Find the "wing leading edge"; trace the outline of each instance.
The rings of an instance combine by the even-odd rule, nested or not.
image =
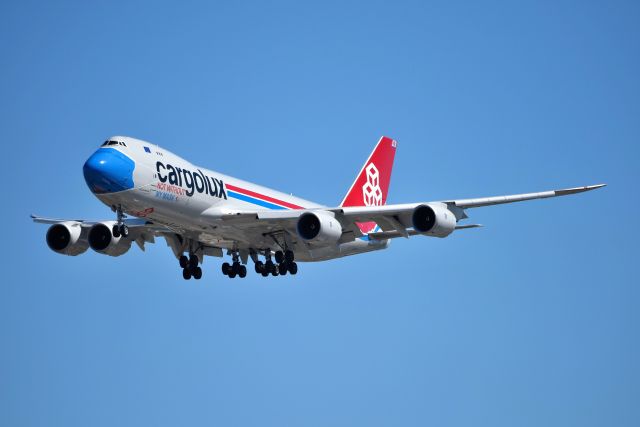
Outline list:
[[[606,186],[606,184],[598,184],[595,185],[556,190],[533,193],[528,193],[512,195],[488,197],[484,198],[468,199],[445,201],[445,203],[454,205],[463,209],[481,207],[493,205],[511,203],[536,199],[556,197],[580,193],[597,189]]]

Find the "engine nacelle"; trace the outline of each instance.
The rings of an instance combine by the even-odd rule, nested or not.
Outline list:
[[[455,215],[447,207],[445,203],[431,203],[417,206],[412,215],[412,221],[414,229],[422,234],[443,238],[452,233],[455,229],[457,222]]]
[[[300,237],[307,242],[321,244],[332,244],[337,242],[340,238],[342,234],[342,226],[330,212],[317,211],[319,212],[308,212],[301,215],[298,220],[297,227],[297,232]]]
[[[82,228],[79,222],[69,221],[60,223],[54,224],[48,229],[46,236],[46,241],[49,248],[57,253],[72,256],[76,256],[85,252],[89,245],[86,239],[86,234],[82,237]]]
[[[88,242],[90,247],[96,252],[112,256],[120,256],[127,252],[131,246],[131,239],[120,236],[118,237],[113,237],[112,230],[115,221],[107,221],[109,222],[98,223],[92,226],[88,234]]]

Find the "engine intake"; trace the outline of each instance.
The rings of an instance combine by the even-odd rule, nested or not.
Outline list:
[[[86,251],[89,246],[85,236],[83,239],[82,232],[82,228],[78,222],[64,222],[63,223],[53,224],[48,230],[46,236],[46,240],[48,247],[56,253],[72,256],[80,255]]]
[[[317,212],[308,212],[301,215],[298,220],[297,227],[298,234],[304,241],[322,244],[335,243],[339,240],[342,234],[342,227],[332,214],[322,211]]]
[[[115,222],[96,223],[89,231],[88,238],[89,246],[96,252],[112,256],[119,256],[127,252],[130,248],[131,244],[131,240],[120,236],[115,238],[112,233],[112,229]]]
[[[412,222],[415,230],[423,234],[438,237],[445,237],[452,233],[455,229],[457,221],[455,215],[449,210],[445,204],[441,203],[418,205],[412,215]]]

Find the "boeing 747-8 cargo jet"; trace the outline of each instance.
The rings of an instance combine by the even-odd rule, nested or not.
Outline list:
[[[485,206],[573,194],[600,188],[605,184],[533,193],[470,199],[437,201],[387,205],[386,201],[397,144],[392,138],[382,137],[362,167],[339,206],[324,206],[200,167],[156,145],[130,137],[114,136],[106,141],[86,161],[83,170],[87,185],[97,198],[113,210],[116,219],[99,221],[55,219],[32,216],[35,222],[50,224],[46,237],[47,245],[57,253],[76,256],[90,248],[99,253],[117,257],[126,253],[134,241],[143,251],[145,243],[153,243],[156,237],[163,237],[179,262],[184,279],[202,278],[201,264],[206,256],[222,257],[226,254],[232,261],[222,263],[222,273],[231,278],[246,276],[249,257],[253,261],[256,272],[262,276],[296,274],[298,269],[297,261],[320,261],[388,248],[389,240],[397,237],[426,236],[445,238],[456,230],[477,227],[479,224],[459,224],[467,217],[466,210]]]

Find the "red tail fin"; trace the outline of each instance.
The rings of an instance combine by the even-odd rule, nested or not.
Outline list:
[[[354,182],[350,188],[340,206],[348,207],[351,206],[380,206],[386,203],[395,153],[397,144],[395,140],[383,136],[379,141],[360,171]],[[375,223],[364,223],[359,225],[363,233],[371,232],[375,227]]]

